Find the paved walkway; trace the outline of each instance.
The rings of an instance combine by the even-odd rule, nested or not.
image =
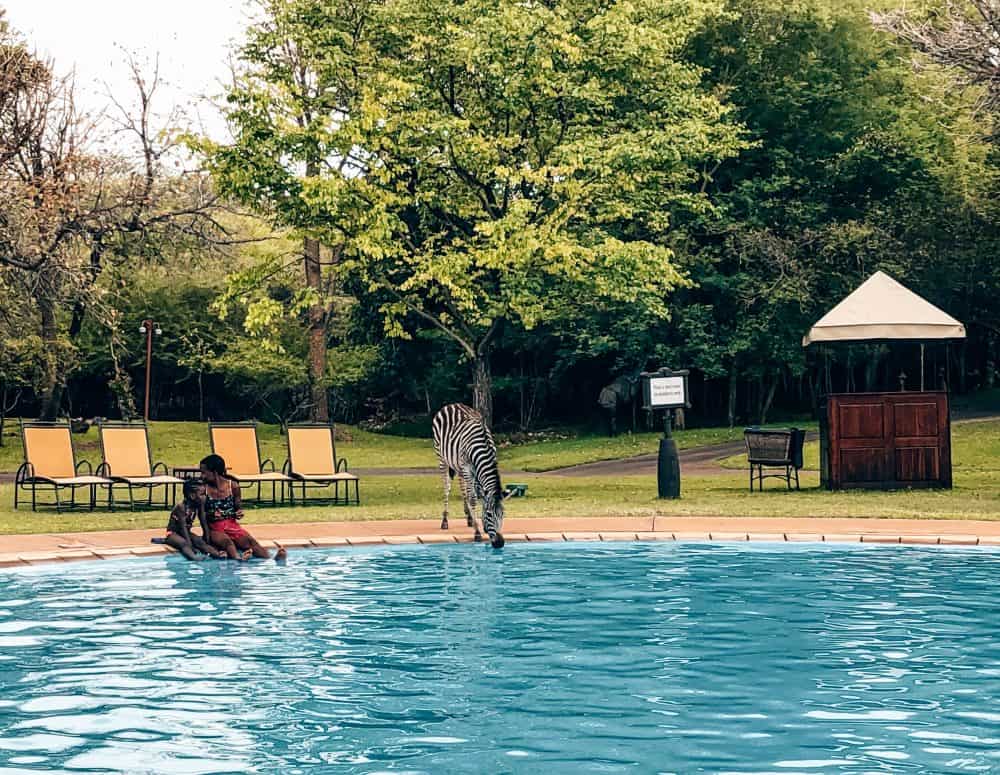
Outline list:
[[[838,518],[602,517],[598,518],[512,518],[505,522],[504,535],[508,542],[581,540],[604,541],[658,540],[677,541],[807,541],[1000,546],[1000,522],[963,520],[917,520]],[[292,549],[299,547],[328,547],[379,544],[433,544],[471,541],[471,530],[463,525],[442,532],[438,520],[389,520],[255,525],[250,526],[256,537],[267,546],[275,542]],[[163,530],[101,531],[97,532],[14,535],[0,535],[0,567],[14,567],[56,562],[170,554],[166,547],[149,543],[151,538],[163,536]]]

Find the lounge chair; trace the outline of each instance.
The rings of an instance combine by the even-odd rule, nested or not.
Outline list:
[[[134,494],[135,489],[146,489],[146,499],[137,505],[153,507],[153,492],[155,488],[163,486],[163,508],[168,508],[176,502],[177,488],[183,480],[168,474],[165,463],[152,461],[148,435],[148,428],[145,423],[125,423],[103,422],[98,425],[103,461],[98,470],[99,474],[128,487],[130,507],[133,511],[137,504]]]
[[[256,502],[262,502],[261,489],[262,485],[269,482],[272,488],[271,506],[279,503],[277,492],[280,484],[280,501],[284,503],[285,493],[285,485],[291,482],[290,476],[276,470],[272,459],[260,460],[260,449],[255,421],[242,423],[209,423],[209,429],[212,452],[219,455],[226,461],[227,475],[242,486],[256,484],[257,488]]]
[[[293,503],[295,498],[295,484],[300,485],[303,503],[307,496],[307,486],[315,489],[333,487],[333,497],[318,499],[337,504],[351,504],[350,490],[352,481],[354,485],[354,504],[359,506],[359,477],[349,472],[346,459],[336,457],[334,428],[332,424],[289,424],[286,429],[288,460],[285,465],[285,470],[293,481],[290,490]],[[340,484],[344,484],[344,497],[340,496]]]
[[[39,505],[54,505],[57,512],[79,508],[96,509],[98,486],[106,486],[108,491],[108,509],[113,507],[112,481],[106,477],[94,475],[91,464],[87,460],[76,461],[70,425],[66,423],[34,422],[22,422],[21,427],[24,455],[25,460],[16,473],[15,481],[14,508],[18,508],[20,491],[31,491],[32,510],[36,511]],[[52,489],[54,500],[53,504],[39,504],[37,496],[39,488],[45,490]],[[90,496],[87,504],[78,504],[76,500],[76,490],[86,487]],[[69,502],[60,497],[65,490],[69,490]]]

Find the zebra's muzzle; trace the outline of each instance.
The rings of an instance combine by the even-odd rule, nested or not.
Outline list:
[[[501,548],[505,545],[505,541],[503,535],[499,533],[490,534],[491,544],[493,548]]]

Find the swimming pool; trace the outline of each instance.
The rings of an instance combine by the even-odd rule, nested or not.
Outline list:
[[[85,563],[0,572],[0,772],[281,773],[953,772],[1000,769],[1000,553],[981,549],[745,544],[515,544],[500,552],[472,545],[301,551],[287,564],[186,563],[179,558]]]

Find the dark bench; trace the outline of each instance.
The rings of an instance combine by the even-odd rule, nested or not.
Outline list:
[[[757,473],[758,488],[762,491],[764,478],[777,478],[785,480],[790,491],[793,475],[796,490],[800,489],[798,472],[803,466],[803,446],[806,432],[795,428],[767,430],[752,427],[745,429],[744,434],[750,471],[750,491],[754,491],[755,466]],[[763,473],[764,467],[773,468],[784,468],[784,473]]]

